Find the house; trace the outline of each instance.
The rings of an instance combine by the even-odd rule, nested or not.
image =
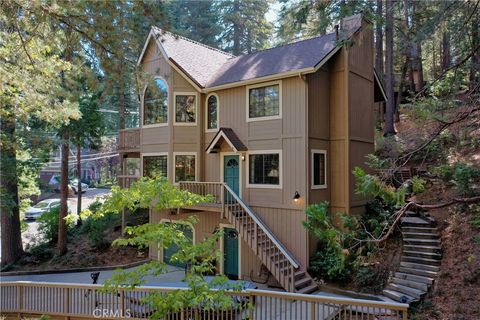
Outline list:
[[[317,289],[307,271],[310,256],[316,249],[316,244],[303,227],[306,205],[329,200],[332,213],[362,214],[366,200],[354,193],[355,183],[351,170],[356,166],[364,166],[364,156],[374,151],[374,95],[382,97],[381,87],[375,80],[373,66],[373,39],[371,25],[358,14],[343,20],[337,32],[237,57],[194,41],[153,27],[138,61],[139,68],[144,72],[140,128],[121,130],[119,140],[119,152],[123,161],[123,173],[119,178],[121,186],[127,186],[138,177],[137,173],[147,176],[154,173],[162,175],[181,187],[197,193],[215,195],[215,203],[178,210],[150,211],[150,222],[171,223],[192,215],[198,216],[199,222],[195,226],[185,225],[184,229],[195,242],[200,242],[219,228],[225,229],[224,238],[219,245],[225,256],[218,264],[218,271],[234,278],[258,277],[261,271],[267,269],[278,284],[288,291],[308,293]],[[162,249],[152,245],[149,257],[167,260],[177,248]]]

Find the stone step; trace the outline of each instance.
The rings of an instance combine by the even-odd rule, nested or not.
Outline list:
[[[441,260],[441,254],[433,252],[423,251],[416,251],[404,250],[403,253],[406,256],[418,257],[432,259]]]
[[[409,256],[404,256],[406,255],[402,256],[401,261],[417,263],[422,264],[433,265],[437,266],[441,264],[441,260],[433,259],[419,257]]]
[[[395,278],[407,280],[420,282],[423,283],[430,285],[433,283],[434,279],[432,278],[421,276],[419,276],[412,274],[400,272],[395,272]]]
[[[418,282],[404,279],[393,277],[390,282],[408,287],[414,288],[426,292],[428,291],[428,285],[423,283]]]
[[[424,246],[418,245],[404,244],[404,249],[410,251],[432,252],[435,253],[441,253],[441,247],[439,246]]]
[[[434,278],[438,275],[438,271],[432,271],[420,269],[416,269],[403,267],[399,267],[399,272],[408,274],[426,277],[430,278]]]
[[[414,239],[439,239],[439,235],[435,233],[426,233],[402,232],[403,238]]]
[[[403,267],[414,269],[418,269],[423,270],[436,272],[440,271],[440,267],[436,266],[421,264],[414,263],[408,262],[402,262],[401,261],[400,266]]]
[[[438,234],[438,229],[436,228],[428,227],[406,226],[402,226],[401,228],[402,232],[424,233],[431,233]]]
[[[413,297],[407,295],[403,293],[393,290],[388,289],[384,289],[382,292],[385,296],[391,299],[401,303],[410,303],[416,301],[417,301],[417,299]]]
[[[412,238],[408,238],[404,237],[403,239],[403,243],[405,244],[418,245],[437,246],[441,245],[440,244],[440,240],[438,239],[424,239]]]
[[[312,284],[297,291],[297,293],[305,294],[309,294],[318,290],[318,288],[317,284],[313,282]]]
[[[396,291],[418,299],[420,299],[426,292],[424,291],[409,287],[393,283],[389,283],[386,288],[387,289]]]

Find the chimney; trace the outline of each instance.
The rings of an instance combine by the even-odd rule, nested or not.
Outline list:
[[[346,17],[341,20],[340,25],[339,37],[345,39],[350,37],[351,36],[362,27],[364,20],[368,23],[368,21],[364,18],[362,13]]]

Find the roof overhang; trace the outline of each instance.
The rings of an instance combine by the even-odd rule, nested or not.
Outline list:
[[[247,148],[241,141],[231,128],[220,128],[219,130],[210,143],[206,150],[206,153],[216,153],[219,148],[222,141],[226,142],[234,152],[247,151]]]

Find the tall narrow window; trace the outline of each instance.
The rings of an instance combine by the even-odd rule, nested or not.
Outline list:
[[[196,124],[196,94],[191,94],[175,93],[175,124]]]
[[[267,119],[272,118],[279,118],[281,115],[281,85],[278,81],[270,84],[261,86],[257,85],[247,87],[248,95],[247,99],[248,99],[247,105],[248,107],[248,116],[247,120],[259,120],[263,118]]]
[[[167,177],[167,155],[161,155],[157,156],[144,156],[143,159],[143,176],[152,178],[153,177]]]
[[[327,181],[326,158],[326,150],[312,150],[312,159],[311,157],[312,165],[312,188],[316,189],[327,188]]]
[[[151,83],[150,83],[146,89],[144,97],[143,125],[164,124],[168,123],[168,90],[167,85],[165,81],[161,79],[156,79]]]
[[[196,155],[192,154],[179,154],[175,156],[175,183],[183,181],[196,181]]]
[[[218,128],[218,98],[216,95],[212,94],[207,99],[207,130],[213,130]]]
[[[263,154],[249,154],[249,185],[280,185],[280,174],[281,168],[280,161],[280,157],[279,153],[267,153]]]

